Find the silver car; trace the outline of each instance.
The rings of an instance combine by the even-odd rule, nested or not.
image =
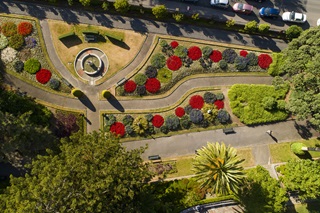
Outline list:
[[[224,9],[227,9],[229,6],[229,0],[211,0],[210,4],[212,5],[210,6],[222,8]]]
[[[303,23],[306,22],[307,18],[306,14],[304,14],[292,11],[293,12],[284,12],[282,15],[283,22],[284,21],[299,23]]]

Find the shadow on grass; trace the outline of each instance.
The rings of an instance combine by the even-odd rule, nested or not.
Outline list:
[[[109,37],[108,36],[108,40],[113,44],[127,50],[130,50],[130,48],[125,42]]]
[[[124,112],[125,111],[123,107],[119,101],[112,95],[111,96],[111,97],[107,99],[110,104],[119,111],[122,112]]]
[[[61,42],[68,48],[78,45],[79,45],[83,42],[82,41],[77,35],[72,35],[74,36],[70,36],[65,38],[60,39]]]
[[[301,159],[308,160],[306,159],[310,159],[311,161],[312,157],[311,154],[308,152],[306,150],[304,155],[295,155]]]

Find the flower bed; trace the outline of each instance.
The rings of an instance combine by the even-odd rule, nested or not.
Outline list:
[[[134,92],[137,86],[135,82],[132,80],[130,80],[126,82],[124,86],[125,91],[129,93],[130,93]]]
[[[39,83],[44,84],[45,84],[50,80],[51,76],[52,75],[50,71],[46,69],[40,69],[36,74],[36,78]]]
[[[200,48],[196,46],[193,46],[189,48],[188,51],[188,57],[193,60],[197,60],[201,58],[202,54],[202,52]]]
[[[258,64],[262,69],[266,69],[270,67],[268,66],[272,63],[272,59],[270,55],[266,54],[260,54],[258,57]]]
[[[213,50],[210,56],[210,59],[214,62],[216,63],[220,61],[221,59],[222,61],[222,53],[218,50]]]
[[[184,108],[181,107],[177,107],[175,110],[175,115],[181,118],[182,117],[185,115],[185,111]]]
[[[125,128],[124,124],[123,124],[120,122],[115,122],[115,123],[111,125],[110,129],[110,133],[111,132],[122,137],[125,135]]]
[[[152,123],[154,127],[160,128],[163,124],[164,122],[164,118],[160,115],[154,115],[152,119]]]
[[[182,63],[181,59],[177,56],[174,55],[168,58],[166,63],[168,68],[173,71],[179,70],[182,65]]]
[[[177,47],[179,44],[177,41],[172,41],[170,44],[170,45],[173,49]]]
[[[150,78],[148,79],[147,80],[145,86],[146,90],[151,93],[155,93],[158,92],[161,86],[160,81],[158,79],[154,78]]]
[[[224,107],[224,102],[221,100],[216,100],[214,103],[214,104],[217,108],[218,109],[223,109]]]
[[[245,57],[249,54],[248,53],[246,50],[241,50],[240,52],[240,56]]]
[[[31,23],[29,22],[20,22],[17,27],[18,31],[19,34],[23,36],[25,36],[30,35],[33,29],[33,27]]]
[[[202,108],[204,104],[204,100],[202,96],[198,95],[195,95],[191,97],[189,101],[190,106],[194,109],[200,109]]]

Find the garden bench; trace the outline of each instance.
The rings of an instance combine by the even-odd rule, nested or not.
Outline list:
[[[66,79],[62,78],[61,81],[70,88],[74,88],[73,87]]]
[[[84,34],[85,41],[89,42],[90,41],[95,41],[96,39],[95,35]]]
[[[123,84],[127,79],[125,78],[123,78],[117,82],[117,86],[119,86]]]
[[[224,128],[223,131],[224,134],[230,134],[235,133],[234,129],[232,128]]]
[[[154,162],[155,161],[161,161],[161,157],[158,155],[152,155],[147,157],[149,158],[148,159]]]

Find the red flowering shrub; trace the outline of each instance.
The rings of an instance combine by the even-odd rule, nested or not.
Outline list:
[[[214,103],[214,104],[217,108],[218,109],[223,109],[224,107],[224,102],[221,100],[216,100]]]
[[[173,49],[177,47],[179,45],[177,41],[172,41],[170,44],[170,45]]]
[[[245,50],[241,50],[240,52],[240,56],[245,57],[247,56],[248,52]]]
[[[174,55],[168,58],[166,63],[168,68],[173,71],[175,71],[179,69],[182,65],[182,61],[181,61],[180,57]]]
[[[175,109],[175,112],[176,116],[181,117],[185,115],[185,111],[184,108],[180,107],[179,107]]]
[[[135,82],[132,80],[130,80],[126,82],[124,86],[124,90],[129,93],[130,93],[134,92],[137,86]]]
[[[30,35],[33,29],[33,27],[31,23],[29,22],[20,22],[17,27],[18,31],[19,34],[23,36],[25,36]]]
[[[193,46],[189,48],[188,51],[188,57],[193,60],[199,60],[197,59],[201,58],[202,54],[202,52],[200,48],[196,46]]]
[[[267,54],[260,54],[258,57],[258,64],[262,69],[266,69],[270,67],[268,66],[272,63],[272,59],[271,56],[270,56]]]
[[[204,100],[202,96],[198,95],[195,95],[191,97],[189,101],[190,106],[194,109],[200,109],[202,108],[204,104]]]
[[[154,127],[160,128],[163,124],[164,122],[164,118],[160,115],[154,115],[152,119],[152,123]]]
[[[222,53],[218,50],[213,50],[210,56],[210,59],[214,62],[219,62],[222,58]]]
[[[159,80],[155,78],[150,78],[146,80],[145,86],[146,90],[151,93],[155,93],[160,89],[161,85]]]
[[[110,130],[110,132],[115,133],[113,134],[118,135],[122,137],[125,135],[125,128],[124,124],[123,124],[120,122],[115,122],[115,123],[111,125]]]
[[[45,84],[50,80],[51,76],[52,75],[50,71],[46,69],[40,69],[36,74],[36,78],[39,83],[44,84]]]

